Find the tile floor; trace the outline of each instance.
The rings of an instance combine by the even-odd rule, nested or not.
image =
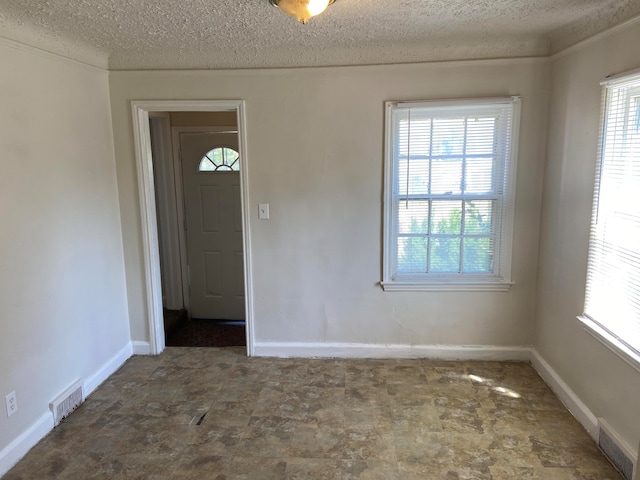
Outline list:
[[[5,476],[5,480],[33,479],[261,479],[387,479],[489,479],[592,480],[621,479],[582,428],[570,415],[529,365],[520,363],[476,362],[444,362],[424,360],[326,360],[245,358],[244,348],[168,348],[160,357],[134,357],[94,392],[84,404],[43,440]]]

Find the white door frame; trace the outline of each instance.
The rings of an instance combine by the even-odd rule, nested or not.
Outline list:
[[[141,218],[144,275],[146,288],[145,293],[149,331],[150,354],[161,354],[165,347],[164,327],[158,234],[149,120],[149,112],[205,111],[214,112],[236,111],[237,116],[238,139],[240,154],[240,180],[243,234],[245,298],[247,353],[251,357],[254,351],[253,326],[253,305],[249,194],[247,147],[246,137],[245,105],[243,100],[147,100],[131,102],[135,151]]]
[[[187,251],[186,244],[185,217],[183,183],[180,152],[180,133],[216,133],[230,131],[238,133],[238,126],[176,126],[171,128],[173,168],[175,183],[176,210],[177,212],[179,243],[179,252],[182,266],[181,271],[183,298],[184,308],[189,311],[190,304]],[[242,168],[242,160],[240,166]]]

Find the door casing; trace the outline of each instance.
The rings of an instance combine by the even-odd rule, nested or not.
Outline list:
[[[149,353],[156,355],[161,353],[165,347],[160,260],[155,197],[149,116],[153,112],[177,112],[186,111],[224,112],[235,111],[237,116],[237,125],[240,160],[240,180],[242,215],[244,264],[245,300],[247,352],[250,357],[254,352],[253,323],[253,300],[249,197],[248,164],[246,132],[245,104],[243,100],[149,100],[139,101],[133,100],[131,104],[141,219],[144,275],[146,312],[149,331]]]

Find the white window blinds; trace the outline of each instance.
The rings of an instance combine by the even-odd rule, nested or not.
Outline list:
[[[603,120],[600,139],[599,154],[590,242],[585,305],[585,316],[597,324],[625,346],[640,356],[640,74],[604,83],[603,102]]]
[[[425,102],[414,104],[388,104],[387,132],[388,152],[386,175],[386,238],[385,283],[402,282],[434,282],[489,281],[508,282],[511,238],[509,217],[511,213],[512,174],[514,167],[514,105],[519,103],[518,97],[483,101]]]

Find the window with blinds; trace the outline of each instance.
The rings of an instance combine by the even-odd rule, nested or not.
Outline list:
[[[593,213],[590,240],[584,316],[587,320],[596,324],[596,330],[640,362],[640,73],[603,81],[603,109]]]
[[[385,240],[383,284],[384,290],[429,289],[468,289],[507,290],[510,284],[510,266],[516,150],[520,97],[441,102],[387,103],[386,123],[385,214]]]

